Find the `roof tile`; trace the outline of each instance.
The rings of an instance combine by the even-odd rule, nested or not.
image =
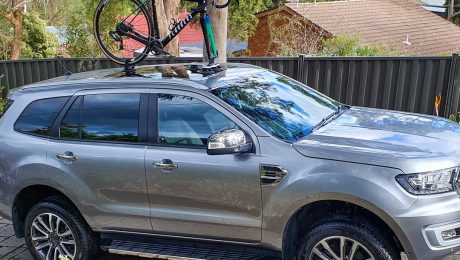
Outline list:
[[[347,0],[343,1],[297,4],[289,2],[286,6],[334,35],[354,35],[359,36],[362,44],[367,45],[382,45],[401,50],[406,54],[429,55],[436,55],[445,52],[452,52],[460,50],[460,27],[451,23],[443,18],[428,11],[412,0]],[[403,43],[409,35],[410,46]]]

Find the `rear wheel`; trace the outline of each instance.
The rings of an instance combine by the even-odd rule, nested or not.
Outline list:
[[[149,45],[143,43],[128,36],[136,35],[146,39],[150,42],[154,40],[154,29],[153,22],[147,11],[145,0],[142,4],[135,0],[102,0],[97,8],[94,19],[94,27],[96,40],[102,51],[107,57],[116,63],[123,65],[125,64],[132,65],[140,62],[147,57],[150,51]]]
[[[38,203],[28,213],[25,220],[25,239],[29,250],[36,260],[59,260],[63,259],[82,260],[91,259],[98,250],[97,240],[94,234],[84,221],[77,210],[69,203],[64,200],[58,199],[52,199]]]
[[[298,254],[299,260],[353,260],[393,260],[400,259],[397,254],[391,243],[383,238],[378,231],[368,224],[364,223],[360,223],[350,220],[330,220],[315,225],[312,230],[305,235],[300,247]]]

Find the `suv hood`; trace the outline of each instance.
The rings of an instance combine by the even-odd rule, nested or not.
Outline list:
[[[293,144],[296,150],[305,156],[388,167],[399,169],[406,173],[424,172],[449,168],[460,165],[460,125],[446,119],[435,117],[408,113],[366,108],[353,107],[332,122]]]

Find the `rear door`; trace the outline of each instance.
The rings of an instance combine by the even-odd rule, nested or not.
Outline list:
[[[217,104],[203,96],[194,93],[178,91],[159,91],[151,95],[149,103],[149,123],[152,144],[147,147],[146,158],[146,170],[151,208],[152,224],[154,232],[163,234],[255,242],[261,240],[262,207],[259,168],[259,156],[255,153],[240,155],[221,155],[211,156],[207,154],[205,147],[208,136],[220,130],[235,128],[242,128],[250,134],[251,130],[229,113],[225,111]]]
[[[141,90],[105,90],[82,92],[72,98],[67,107],[59,116],[52,130],[53,138],[50,139],[47,147],[48,169],[49,178],[62,188],[63,192],[73,196],[80,206],[80,210],[92,227],[97,229],[106,230],[151,231],[150,214],[150,208],[145,177],[144,160],[146,145],[146,109],[142,108],[147,104],[148,94],[143,94]]]

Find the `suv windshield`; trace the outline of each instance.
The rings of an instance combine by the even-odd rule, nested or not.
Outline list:
[[[243,114],[248,118],[274,136],[284,141],[292,143],[310,134],[313,130],[322,120],[338,110],[341,104],[302,84],[282,75],[267,71],[245,75],[241,75],[238,79],[234,79],[222,82],[224,86],[212,90],[212,93],[220,98]]]

